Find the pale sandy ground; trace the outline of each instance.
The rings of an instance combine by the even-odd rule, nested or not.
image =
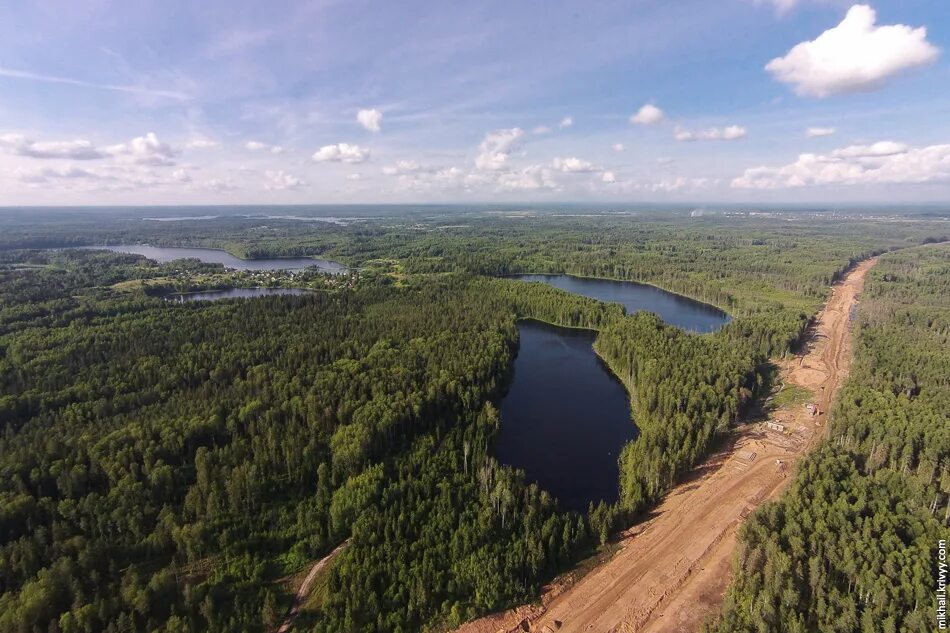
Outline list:
[[[277,630],[277,633],[286,633],[290,630],[293,623],[299,612],[300,607],[309,594],[312,585],[319,571],[331,562],[346,546],[349,543],[349,539],[338,546],[325,557],[315,562],[301,584],[296,593],[294,601],[284,621]]]
[[[571,586],[567,580],[547,588],[539,605],[530,605],[470,622],[458,629],[458,633],[512,633],[517,631],[686,633],[699,631],[704,621],[717,612],[731,578],[737,527],[754,508],[783,491],[792,478],[797,461],[824,435],[827,410],[849,370],[851,355],[849,314],[863,286],[866,272],[877,260],[867,260],[856,266],[834,290],[811,332],[803,356],[779,363],[782,380],[811,390],[822,414],[814,418],[799,404],[775,411],[770,419],[785,426],[787,433],[767,429],[762,423],[743,425],[685,481],[674,488],[648,518],[623,534],[617,554]]]

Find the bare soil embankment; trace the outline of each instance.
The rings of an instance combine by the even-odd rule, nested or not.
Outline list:
[[[622,534],[619,551],[608,561],[573,584],[563,580],[546,590],[540,605],[525,606],[470,622],[458,629],[458,633],[492,633],[520,631],[694,633],[720,605],[731,578],[737,526],[754,508],[779,494],[789,482],[797,462],[823,436],[829,407],[849,371],[851,356],[849,315],[863,286],[866,273],[877,260],[859,262],[835,288],[809,333],[803,356],[779,362],[781,381],[809,390],[821,412],[815,417],[798,402],[773,411],[770,420],[781,427],[770,427],[762,423],[742,425],[727,438],[722,447],[673,489],[646,520]]]
[[[297,591],[292,605],[284,621],[277,630],[277,633],[287,633],[291,628],[295,619],[299,613],[301,605],[309,594],[313,583],[318,573],[330,563],[349,543],[349,539],[338,546],[326,556],[313,564]]]

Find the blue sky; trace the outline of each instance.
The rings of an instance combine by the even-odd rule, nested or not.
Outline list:
[[[576,2],[292,2],[33,1],[0,3],[0,204],[112,204],[550,201],[828,202],[943,202],[950,192],[950,4],[941,0],[858,3],[829,0],[771,0]]]

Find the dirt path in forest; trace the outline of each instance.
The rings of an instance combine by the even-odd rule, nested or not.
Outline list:
[[[299,612],[301,606],[309,594],[312,585],[318,573],[332,561],[349,543],[349,539],[338,546],[325,557],[315,562],[296,593],[293,603],[284,621],[277,630],[277,633],[286,633],[290,630],[293,623]]]
[[[722,447],[673,489],[648,518],[623,534],[617,554],[572,585],[568,579],[546,589],[539,605],[529,605],[464,624],[456,633],[512,633],[518,631],[573,633],[697,632],[709,616],[717,611],[731,578],[737,526],[757,506],[780,493],[791,480],[796,463],[824,434],[829,406],[848,373],[851,358],[850,313],[858,298],[866,273],[877,259],[861,261],[833,290],[832,295],[810,330],[802,356],[779,362],[781,381],[810,390],[820,413],[814,416],[800,403],[774,410],[769,418],[772,428],[764,422],[741,426],[729,436]]]

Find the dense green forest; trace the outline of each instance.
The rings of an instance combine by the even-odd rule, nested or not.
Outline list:
[[[412,630],[437,617],[459,618],[524,597],[587,547],[588,530],[580,516],[559,514],[551,498],[490,459],[487,446],[498,419],[489,403],[502,385],[516,341],[513,312],[479,291],[471,278],[455,277],[403,291],[379,286],[357,292],[179,306],[140,295],[132,298],[98,289],[86,295],[84,285],[114,282],[137,272],[125,256],[82,253],[59,258],[69,272],[34,269],[11,271],[3,292],[43,311],[4,313],[0,386],[2,504],[0,508],[0,630],[261,630],[279,617],[269,580],[327,551],[352,531],[353,541],[334,581],[340,589],[328,606],[324,630]],[[573,297],[579,311],[601,314],[601,304]],[[427,551],[420,559],[398,554],[407,546]],[[399,595],[385,596],[385,587],[400,587]]]
[[[334,592],[319,630],[412,630],[437,618],[453,622],[531,595],[543,581],[590,549],[587,519],[558,512],[553,499],[487,454],[498,420],[490,401],[499,395],[516,343],[514,298],[527,299],[516,282],[455,276],[421,282],[409,290],[377,285],[354,292],[182,306],[102,287],[168,271],[136,257],[81,251],[23,256],[29,263],[4,271],[0,415],[3,419],[2,454],[0,630],[261,630],[282,614],[271,580],[325,552],[352,533],[353,541],[333,579]],[[534,285],[538,315],[568,324],[595,325],[620,316],[618,308]],[[427,555],[417,560],[407,552],[422,547]],[[406,589],[387,596],[388,586]]]
[[[924,241],[927,223],[850,223],[834,232],[781,220],[581,218],[500,218],[474,214],[448,219],[421,212],[398,218],[370,218],[344,225],[226,217],[209,225],[96,220],[52,215],[47,223],[7,221],[0,243],[0,631],[269,631],[281,620],[290,600],[282,579],[351,538],[330,571],[322,609],[299,623],[314,631],[413,631],[443,627],[535,596],[543,584],[606,541],[612,530],[635,518],[700,458],[764,387],[768,358],[792,349],[833,280],[860,256]],[[509,379],[520,317],[599,330],[596,349],[627,387],[641,435],[621,454],[621,503],[581,515],[560,510],[556,500],[492,457],[492,442],[500,422],[496,408]],[[358,267],[345,284],[307,277],[321,293],[206,303],[169,304],[153,294],[164,290],[242,285],[250,279],[190,260],[158,265],[138,257],[91,251],[43,251],[22,249],[125,241],[224,247],[239,255],[321,254]],[[648,314],[624,315],[622,309],[544,286],[498,278],[502,273],[552,270],[647,281],[727,307],[736,318],[716,335],[689,335]],[[878,456],[880,470],[901,467],[907,450],[856,426],[839,441]],[[926,377],[907,359],[894,397],[918,400]],[[937,457],[908,425],[909,470]]]
[[[249,207],[240,215],[223,214],[208,220],[162,222],[144,221],[132,212],[101,211],[82,214],[49,210],[39,219],[34,212],[11,213],[0,219],[0,249],[51,247],[144,242],[168,246],[198,246],[222,248],[242,258],[312,254],[360,267],[379,260],[398,259],[409,273],[466,272],[497,275],[524,272],[561,272],[653,283],[744,316],[769,314],[783,307],[811,314],[818,308],[837,272],[848,262],[884,250],[949,238],[945,224],[926,217],[867,217],[861,213],[850,218],[836,214],[788,214],[709,213],[696,218],[681,212],[581,213],[569,207],[560,212],[515,211],[510,209],[425,206],[386,211],[345,208],[326,210],[331,216],[351,218],[343,223],[295,221],[268,216],[267,210]]]
[[[780,500],[756,510],[740,531],[741,545],[734,582],[715,630],[723,633],[781,631],[863,632],[936,631],[936,552],[938,539],[950,538],[950,294],[950,248],[926,247],[885,255],[871,271],[857,312],[855,357],[851,375],[832,414],[829,440],[806,459],[791,489]]]
[[[595,346],[628,388],[640,433],[637,440],[626,445],[620,457],[621,502],[630,511],[637,512],[656,501],[677,481],[678,477],[704,457],[712,441],[737,421],[744,408],[757,394],[766,376],[765,357],[756,355],[753,344],[739,345],[726,335],[703,337],[691,336],[664,324],[654,314],[640,313],[613,323],[601,331]]]

